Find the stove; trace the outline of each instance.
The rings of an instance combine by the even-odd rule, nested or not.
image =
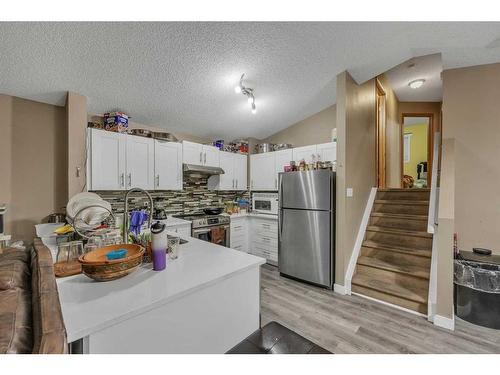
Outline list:
[[[219,215],[194,214],[188,214],[186,215],[174,215],[174,217],[184,219],[192,222],[192,229],[212,226],[229,225],[231,219],[227,216]]]
[[[174,217],[186,220],[191,221],[192,233],[192,237],[224,246],[229,247],[230,245],[230,219],[228,216],[218,215],[196,214],[189,214],[185,215],[175,215]]]

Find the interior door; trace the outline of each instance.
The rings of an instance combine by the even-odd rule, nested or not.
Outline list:
[[[310,282],[330,287],[332,283],[331,265],[332,217],[330,211],[314,211],[287,209],[282,209],[279,213],[279,230],[278,255],[279,269],[280,273],[301,279]]]
[[[275,157],[274,153],[270,152],[271,153],[266,153],[251,155],[251,161],[250,165],[251,171],[251,190],[277,190],[275,187]]]
[[[248,159],[246,155],[238,154],[234,154],[234,172],[235,186],[235,190],[247,190],[247,161]]]
[[[220,152],[219,149],[213,146],[203,145],[203,165],[213,167],[219,167],[219,156]]]
[[[219,166],[224,170],[224,174],[219,175],[219,183],[218,190],[232,190],[235,188],[234,173],[235,168],[234,167],[234,158],[233,153],[225,152],[220,152],[220,161]]]
[[[154,139],[137,136],[127,136],[127,148],[126,157],[127,163],[126,167],[127,171],[126,181],[126,185],[128,189],[135,187],[141,188],[147,190],[152,190],[155,188],[154,181]]]
[[[182,190],[182,145],[179,143],[155,140],[155,148],[154,146],[155,154],[155,190]]]
[[[203,145],[196,143],[185,141],[182,142],[183,150],[183,163],[197,165],[203,165]]]
[[[292,149],[287,149],[283,150],[277,151],[275,153],[275,185],[277,190],[278,184],[278,174],[282,172],[284,172],[284,166],[288,165],[291,163],[289,162],[293,160],[293,153]]]
[[[126,162],[125,158],[126,150],[126,135],[118,133],[94,129],[89,129],[91,139],[90,146],[91,147],[90,154],[91,167],[90,170],[91,179],[90,190],[121,190],[125,189],[125,176],[126,170],[125,166]]]

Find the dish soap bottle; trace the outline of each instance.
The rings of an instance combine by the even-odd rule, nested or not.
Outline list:
[[[158,221],[151,226],[151,233],[152,235],[151,242],[153,266],[153,270],[160,271],[166,268],[166,256],[168,244],[168,238],[166,229],[166,225]]]

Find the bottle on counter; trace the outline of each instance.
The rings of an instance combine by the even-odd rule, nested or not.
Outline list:
[[[166,268],[166,259],[168,244],[168,238],[167,234],[166,225],[158,221],[151,226],[152,243],[151,244],[152,252],[153,270],[160,271]]]

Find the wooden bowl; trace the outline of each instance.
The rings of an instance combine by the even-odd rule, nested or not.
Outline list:
[[[145,250],[142,246],[135,244],[119,244],[117,245],[111,245],[99,248],[88,253],[80,256],[78,260],[82,266],[82,272],[87,276],[97,281],[108,281],[117,279],[125,276],[134,271],[142,262],[142,258]],[[125,258],[113,260],[108,260],[105,255],[112,250],[125,249],[127,250],[127,255]]]

